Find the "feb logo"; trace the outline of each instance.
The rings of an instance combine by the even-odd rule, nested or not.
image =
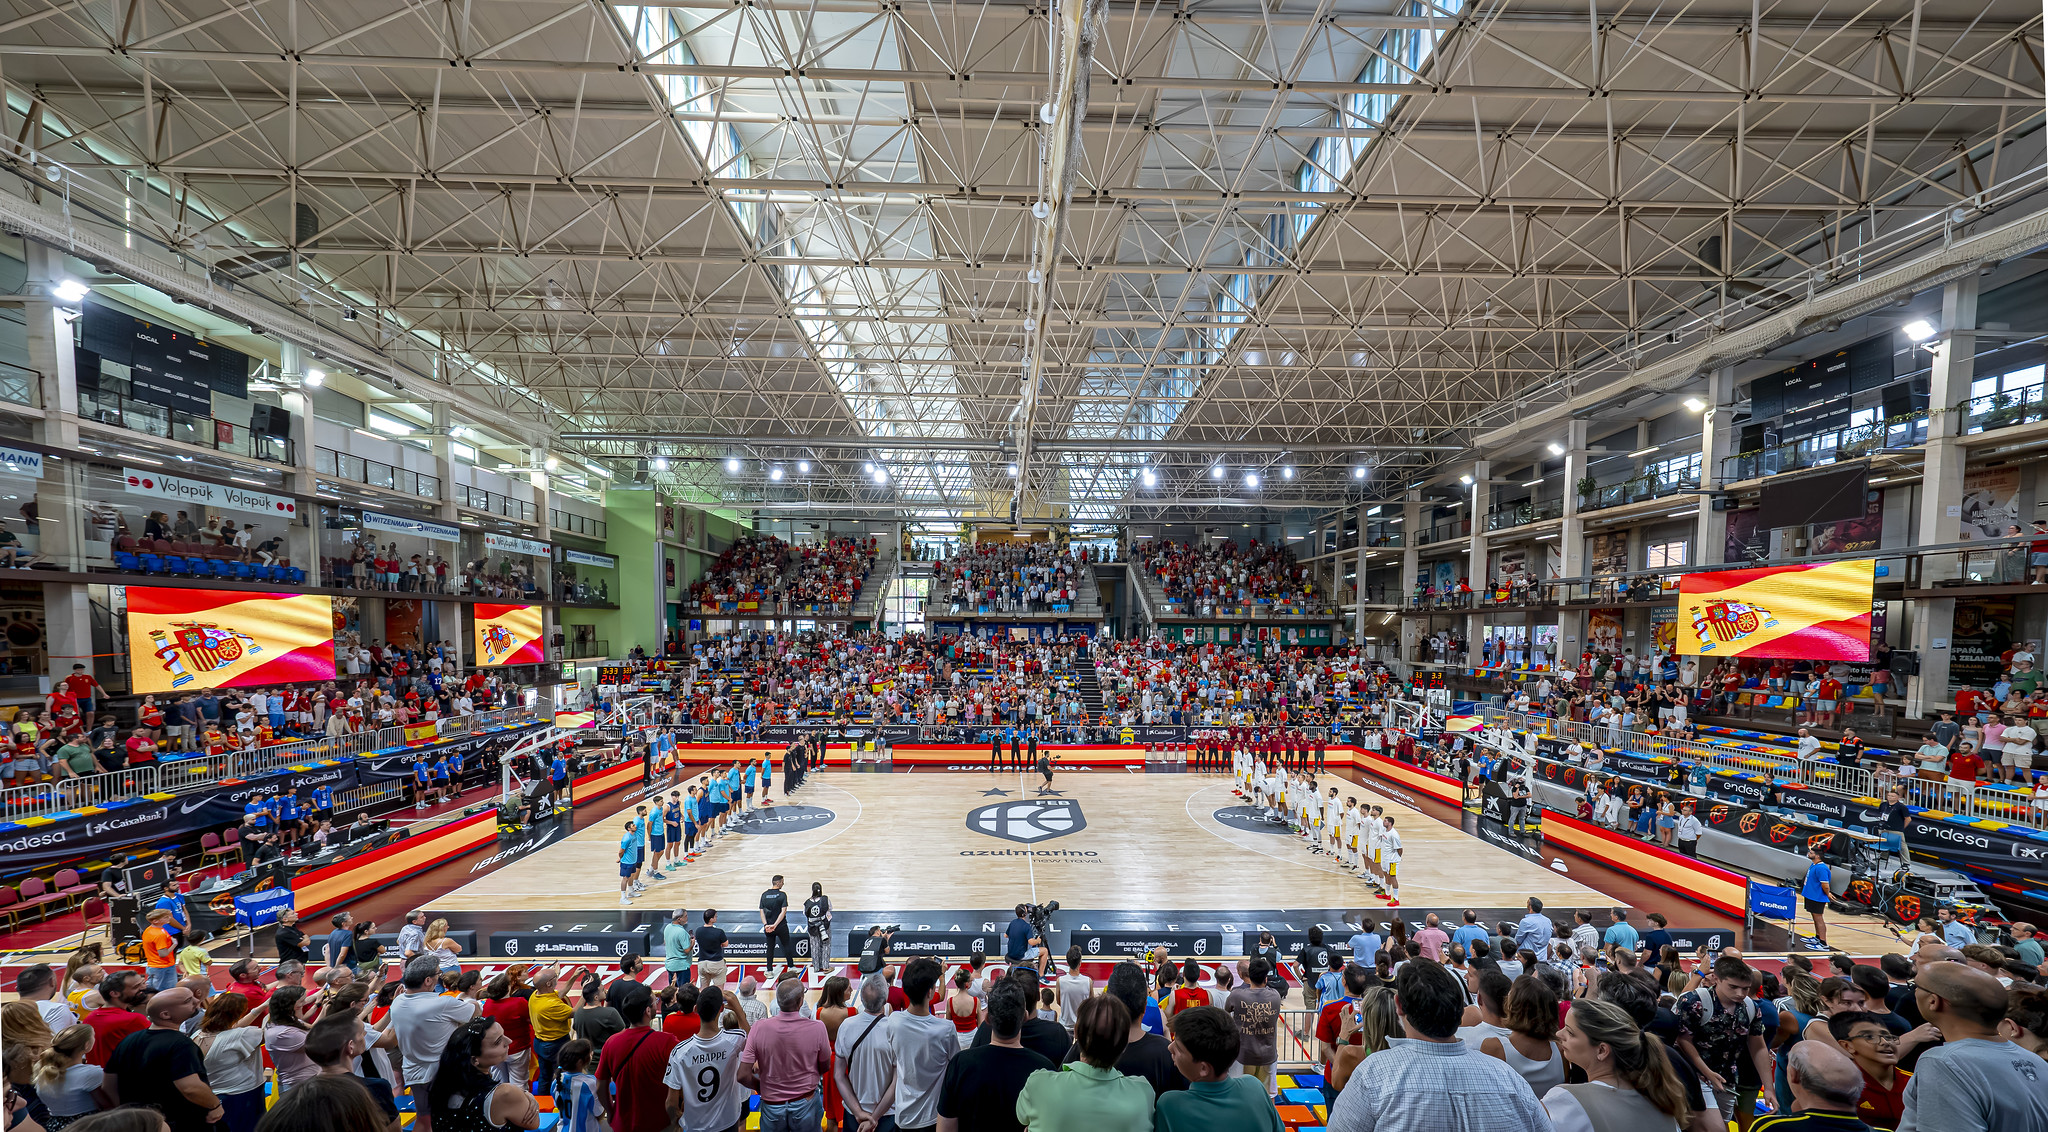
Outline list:
[[[152,629],[149,634],[156,645],[154,653],[166,671],[173,676],[173,688],[192,682],[196,674],[205,674],[231,665],[247,656],[259,654],[264,650],[249,636],[231,628],[222,628],[211,623],[180,622],[172,624],[168,635],[163,629]]]
[[[1762,630],[1776,627],[1778,623],[1773,615],[1763,607],[1745,603],[1717,600],[1691,609],[1691,620],[1694,633],[1702,654],[1712,652],[1719,645],[1738,642]]]

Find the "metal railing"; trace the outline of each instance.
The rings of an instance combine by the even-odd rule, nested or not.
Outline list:
[[[316,447],[314,471],[318,473],[429,499],[439,499],[441,484],[439,477],[322,447]]]
[[[536,508],[532,502],[518,500],[484,489],[459,484],[454,486],[453,497],[456,504],[475,510],[531,522],[536,519]]]
[[[1907,804],[1966,817],[1991,819],[2048,829],[2048,813],[2033,810],[2029,792],[1983,784],[1971,789],[1949,780],[1917,777],[1910,772],[1911,752],[1899,752],[1906,765],[1895,771],[1887,764],[1851,767],[1823,760],[1807,760],[1755,751],[1735,751],[1721,745],[1521,713],[1486,704],[1481,714],[1503,719],[1511,726],[1646,757],[1666,757],[1732,771],[1756,773],[1876,804],[1890,788],[1898,788]]]
[[[567,647],[569,659],[590,659],[607,658],[613,655],[610,650],[609,642],[605,640],[571,640]]]
[[[853,602],[831,602],[797,603],[758,601],[753,602],[723,601],[719,602],[695,602],[683,603],[687,611],[706,617],[743,619],[796,616],[851,616]],[[739,608],[749,604],[752,608]]]
[[[2048,419],[2048,385],[2031,385],[2014,390],[1990,394],[1965,401],[1958,408],[1964,416],[1962,431],[1969,435],[2022,424],[2037,423]]]
[[[77,411],[81,417],[152,436],[243,457],[289,465],[294,463],[294,449],[290,439],[257,434],[244,426],[134,399],[111,391],[79,389]]]
[[[1565,502],[1561,499],[1526,500],[1511,504],[1497,505],[1487,512],[1486,530],[1495,531],[1563,518]]]
[[[218,755],[168,756],[153,764],[141,764],[118,771],[0,789],[0,818],[15,820],[69,811],[81,806],[99,806],[156,793],[184,793],[208,788],[227,781],[314,761],[354,758],[406,744],[406,728],[394,727],[345,735],[307,739]],[[458,738],[498,725],[514,725],[532,720],[533,714],[521,706],[444,719],[437,724],[436,739]]]
[[[1927,436],[1928,412],[1922,409],[1876,422],[1835,429],[1770,447],[1729,456],[1722,461],[1722,479],[1729,482],[1749,480],[1854,459],[1880,451],[1914,447],[1924,443]]]
[[[29,406],[37,406],[39,400],[40,378],[38,371],[9,362],[0,362],[0,401]]]

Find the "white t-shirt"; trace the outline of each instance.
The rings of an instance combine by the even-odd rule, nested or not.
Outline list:
[[[737,1055],[745,1043],[745,1034],[737,1030],[723,1030],[708,1039],[698,1034],[673,1048],[664,1077],[664,1084],[680,1094],[682,1111],[680,1125],[682,1132],[724,1132],[740,1121],[746,1093],[737,1078]]]
[[[958,1032],[952,1022],[939,1015],[900,1011],[887,1016],[888,1031],[869,1040],[869,1046],[887,1037],[896,1060],[897,1072],[894,1094],[894,1113],[901,1127],[919,1128],[937,1124],[937,1107],[941,1087],[951,1058],[959,1049]]]
[[[860,1106],[866,1109],[877,1103],[895,1065],[895,1055],[890,1043],[890,1029],[884,1025],[881,1031],[862,1039],[869,1029],[884,1022],[884,1017],[863,1012],[842,1022],[835,1045],[835,1054],[846,1067],[847,1079]]]
[[[78,1023],[78,1017],[65,1000],[53,997],[36,1003],[45,1023],[53,1035],[60,1032],[64,1028]]]
[[[2004,749],[2007,754],[2014,755],[2031,754],[2036,734],[2035,729],[2023,721],[2007,727],[2003,734]]]
[[[404,1061],[406,1082],[416,1088],[430,1084],[437,1070],[443,1049],[455,1029],[481,1014],[481,1004],[474,1001],[442,996],[435,989],[402,994],[394,1000],[388,1015],[389,1028],[396,1033],[400,1052]]]
[[[1058,1022],[1071,1031],[1076,1022],[1076,1012],[1081,1004],[1093,994],[1092,978],[1081,972],[1059,976],[1056,982],[1058,1000],[1060,1004]]]

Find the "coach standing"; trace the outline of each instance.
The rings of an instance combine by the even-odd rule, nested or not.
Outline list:
[[[775,981],[774,959],[779,942],[787,966],[796,963],[793,945],[793,938],[787,923],[789,904],[788,895],[783,891],[784,877],[778,874],[771,878],[771,887],[762,893],[759,906],[765,940],[764,968],[770,972],[769,981]]]

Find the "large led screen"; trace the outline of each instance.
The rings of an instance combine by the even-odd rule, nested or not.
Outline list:
[[[331,599],[325,596],[128,586],[126,618],[134,692],[142,693],[270,685],[335,679]]]
[[[542,610],[536,606],[477,603],[474,607],[474,637],[477,666],[493,666],[535,664],[544,661]]]
[[[1866,662],[1870,659],[1875,559],[1859,559],[1816,564],[1686,574],[1680,580],[1678,653],[1704,657],[1748,657]]]

